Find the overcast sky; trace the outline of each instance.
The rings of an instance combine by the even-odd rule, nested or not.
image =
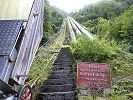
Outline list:
[[[102,0],[49,0],[50,4],[51,5],[55,6],[69,13],[72,11],[76,11],[84,7],[85,5],[93,3],[100,1]]]

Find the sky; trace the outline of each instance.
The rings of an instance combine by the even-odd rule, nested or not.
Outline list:
[[[85,5],[95,3],[99,1],[102,1],[100,0],[49,0],[50,5],[55,6],[63,10],[64,10],[64,11],[69,13],[73,11],[77,11],[85,6]]]

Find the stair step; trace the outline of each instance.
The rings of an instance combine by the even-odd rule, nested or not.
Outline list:
[[[55,71],[52,71],[51,74],[69,74],[73,73],[69,70],[59,70]]]
[[[61,79],[64,78],[62,79],[72,78],[74,76],[71,74],[52,74],[52,75],[47,78],[50,79]]]
[[[73,72],[71,68],[72,64],[72,59],[70,57],[68,49],[64,48],[62,49],[61,49],[59,54],[58,55],[58,56],[53,65],[52,71],[51,71],[50,75],[47,80],[43,82],[42,86],[40,88],[40,92],[37,96],[36,100],[78,100],[77,95],[75,90],[76,88],[75,81],[73,77],[74,77],[73,73],[71,72]]]
[[[70,84],[74,84],[74,82],[75,84],[74,79],[70,78],[68,79],[55,79],[47,80],[42,84],[47,85],[57,85]]]
[[[54,63],[54,65],[63,65],[63,66],[67,65],[71,66],[73,64],[64,62],[60,63],[61,62],[57,63]]]
[[[40,91],[45,93],[58,92],[65,92],[74,91],[75,89],[75,85],[71,84],[67,84],[65,85],[45,85],[41,86]]]
[[[53,71],[58,70],[71,70],[71,68],[69,67],[55,67],[54,66]]]
[[[69,67],[70,69],[70,65],[66,65],[62,64],[63,65],[55,65],[52,67],[56,68],[61,67],[65,68],[63,67]]]
[[[73,96],[75,96],[77,94],[73,91],[68,91],[70,92],[58,92],[46,93],[40,93],[38,94],[39,96],[48,97],[61,96],[65,96],[63,97],[70,96],[68,97]]]
[[[79,100],[74,97],[76,96],[72,96],[68,97],[70,96],[64,96],[66,97],[62,96],[58,96],[48,97],[41,96],[36,100]]]
[[[58,60],[53,63],[71,63],[71,61],[67,60]]]
[[[60,96],[56,96],[54,97],[42,97],[38,100],[76,100],[75,97],[68,97]]]

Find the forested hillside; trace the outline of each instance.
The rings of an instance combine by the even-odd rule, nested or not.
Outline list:
[[[111,68],[112,77],[113,87],[115,91],[111,93],[112,97],[111,96],[112,100],[128,100],[126,96],[124,95],[126,95],[132,100],[133,96],[133,90],[132,92],[133,86],[133,71],[132,73],[133,67],[133,16],[133,0],[105,0],[94,4],[88,5],[86,6],[78,12],[72,13],[71,14],[72,17],[81,24],[85,26],[94,36],[94,38],[93,42],[89,40],[85,35],[77,37],[77,41],[76,44],[72,42],[69,44],[71,45],[73,54],[76,60],[79,61],[96,62],[109,64]]]
[[[51,8],[49,4],[49,1],[47,0],[45,0],[44,11],[44,27],[43,25],[44,29],[44,37],[48,37],[52,35],[53,33],[52,20],[52,13]]]
[[[58,32],[59,29],[60,31],[60,27],[63,21],[64,13],[63,11],[55,7],[53,7],[49,5],[49,1],[47,0],[43,0],[45,1],[44,10],[44,24],[43,28],[44,26],[43,30],[44,28],[43,38],[41,42],[41,45],[46,42],[49,38]]]
[[[73,17],[79,22],[88,28],[88,30],[94,34],[96,34],[100,36],[101,37],[105,37],[111,39],[115,38],[114,39],[118,42],[120,42],[122,41],[126,43],[131,43],[129,44],[133,45],[133,40],[132,42],[133,34],[133,8],[132,3],[133,5],[133,0],[108,0],[106,1],[102,1],[93,5],[89,5],[85,7],[78,12],[73,14]]]
[[[51,7],[52,11],[52,22],[53,26],[52,24],[54,32],[55,33],[59,32],[58,31],[58,29],[59,31],[64,18],[64,14],[65,14],[63,11],[56,7]]]
[[[132,53],[133,51],[133,15],[133,1],[131,0],[108,0],[106,1],[102,1],[93,5],[89,5],[85,7],[78,12],[77,13],[73,13],[72,16],[79,22],[85,26],[88,30],[94,34],[100,39],[104,39],[108,41],[114,41],[118,44],[124,44],[128,45],[127,47],[128,51]]]

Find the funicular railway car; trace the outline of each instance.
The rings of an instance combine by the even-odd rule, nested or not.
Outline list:
[[[31,90],[30,86],[25,84],[25,80],[28,73],[34,57],[39,46],[42,37],[43,31],[43,12],[44,0],[0,0],[0,100],[31,100]]]

